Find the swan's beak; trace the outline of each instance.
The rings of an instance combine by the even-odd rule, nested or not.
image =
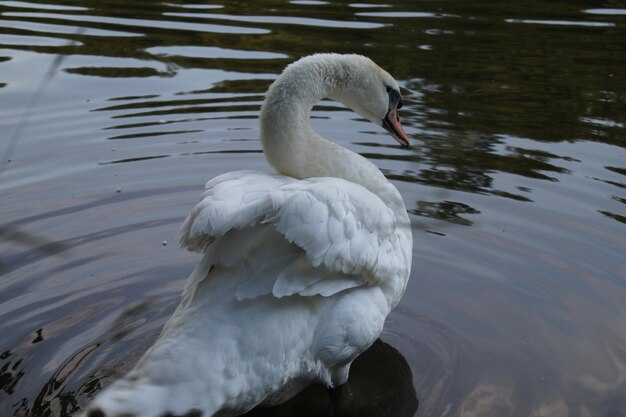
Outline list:
[[[408,138],[402,127],[398,113],[398,105],[396,104],[388,111],[383,120],[382,125],[391,135],[398,143],[404,147],[409,147],[409,143]]]

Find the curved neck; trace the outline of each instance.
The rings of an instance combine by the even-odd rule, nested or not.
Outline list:
[[[269,162],[279,173],[299,178],[305,178],[317,176],[336,176],[315,172],[315,166],[311,166],[311,156],[314,160],[316,153],[311,147],[315,148],[317,144],[325,142],[312,130],[309,122],[311,110],[314,105],[326,96],[326,85],[319,72],[310,65],[301,65],[299,61],[287,67],[283,74],[270,86],[261,110],[260,119],[260,136],[263,146],[265,155]],[[306,156],[311,151],[313,155]]]
[[[336,177],[361,185],[377,195],[394,211],[402,211],[406,217],[406,209],[399,193],[374,164],[361,156],[333,142],[326,140],[312,130],[310,123],[310,114],[313,106],[322,99],[333,95],[335,87],[345,82],[345,68],[340,61],[340,56],[316,60],[314,56],[296,62],[288,67],[269,89],[260,113],[260,136],[266,158],[279,173],[301,179],[313,177]]]

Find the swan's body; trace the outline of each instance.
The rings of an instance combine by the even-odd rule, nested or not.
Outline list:
[[[346,383],[351,362],[379,337],[388,312],[399,302],[410,273],[412,241],[409,220],[400,194],[373,164],[362,157],[320,137],[308,126],[311,107],[324,96],[340,100],[379,125],[384,118],[391,132],[403,145],[406,138],[397,118],[398,87],[393,78],[368,59],[357,55],[324,54],[304,58],[289,66],[269,90],[261,114],[261,138],[267,159],[282,175],[243,171],[228,173],[209,181],[202,199],[183,224],[180,245],[205,254],[188,280],[180,305],[158,339],[129,374],[104,390],[87,408],[87,416],[114,416],[153,417],[168,415],[237,416],[260,404],[267,405],[282,403],[306,386],[319,381],[330,387]]]

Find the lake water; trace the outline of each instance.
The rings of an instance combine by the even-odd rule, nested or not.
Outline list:
[[[388,319],[381,340],[355,364],[348,387],[330,392],[315,387],[280,409],[252,411],[251,415],[406,416],[626,416],[626,5],[617,1],[526,2],[388,1],[383,4],[316,1],[264,1],[211,4],[185,2],[52,0],[39,2],[0,0],[0,235],[0,416],[65,416],[84,405],[100,389],[131,367],[156,337],[178,302],[183,283],[200,256],[177,249],[176,230],[198,199],[205,181],[223,172],[241,169],[270,170],[261,153],[257,120],[264,91],[287,63],[314,52],[355,52],[369,56],[398,79],[406,103],[400,114],[413,147],[403,150],[386,133],[335,102],[325,101],[314,109],[312,123],[319,133],[373,160],[402,192],[414,229],[413,273],[403,301]]]

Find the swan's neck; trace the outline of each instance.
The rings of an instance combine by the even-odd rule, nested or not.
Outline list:
[[[270,87],[261,111],[260,120],[260,135],[265,155],[269,162],[279,173],[301,179],[315,177],[334,177],[360,184],[383,199],[395,211],[402,211],[406,217],[405,206],[398,191],[384,176],[376,166],[363,157],[333,142],[326,140],[312,130],[310,123],[310,114],[313,106],[325,97],[332,97],[334,88],[346,82],[345,78],[349,77],[341,63],[330,60],[303,59],[289,66],[281,76]]]

